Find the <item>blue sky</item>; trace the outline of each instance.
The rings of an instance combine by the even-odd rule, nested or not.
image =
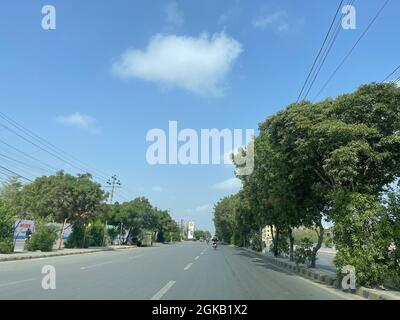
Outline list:
[[[117,174],[123,185],[115,199],[120,200],[146,195],[156,206],[170,210],[175,219],[194,220],[198,227],[213,230],[212,207],[222,197],[237,191],[238,186],[231,165],[178,165],[150,166],[146,160],[146,133],[153,128],[168,129],[168,122],[176,119],[179,128],[257,129],[258,123],[296,99],[337,7],[339,1],[243,1],[121,1],[30,1],[14,0],[0,2],[0,104],[2,112],[92,167],[108,174]],[[399,22],[400,2],[392,0],[349,59],[319,98],[352,91],[362,83],[381,80],[399,64]],[[311,99],[365,28],[384,0],[355,0],[357,28],[353,30],[342,30],[310,94]],[[0,126],[1,139],[52,166],[76,173],[76,169],[27,143]],[[48,3],[56,8],[56,30],[43,30],[41,8]],[[46,173],[2,159],[0,164],[30,178]],[[0,153],[13,155],[10,149],[0,143]],[[20,157],[21,161],[38,166],[33,160]]]

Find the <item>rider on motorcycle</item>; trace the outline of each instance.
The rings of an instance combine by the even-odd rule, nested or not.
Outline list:
[[[214,236],[212,239],[212,245],[216,247],[218,243],[218,239],[217,236]]]
[[[30,241],[32,237],[32,232],[30,228],[29,227],[26,231],[25,235],[26,241]]]

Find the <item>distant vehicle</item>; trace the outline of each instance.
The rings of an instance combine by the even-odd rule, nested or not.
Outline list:
[[[202,237],[200,237],[199,241],[202,242],[204,241],[204,238]]]

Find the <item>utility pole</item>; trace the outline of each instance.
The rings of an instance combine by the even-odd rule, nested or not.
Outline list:
[[[112,204],[113,202],[113,200],[115,188],[121,187],[121,183],[120,181],[115,174],[108,180],[107,181],[108,186],[105,186],[111,188],[110,198],[109,203]],[[106,219],[104,232],[103,239],[103,246],[105,246],[106,242],[107,226],[107,221]]]
[[[115,174],[111,177],[111,178],[107,180],[108,187],[112,188],[111,189],[110,198],[110,204],[112,204],[114,195],[115,188],[120,187],[121,187],[121,183],[120,181]]]
[[[181,219],[180,231],[181,243],[183,240],[183,227],[184,221],[185,220]]]

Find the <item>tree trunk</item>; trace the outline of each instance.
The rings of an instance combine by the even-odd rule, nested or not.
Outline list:
[[[274,241],[274,256],[278,258],[279,252],[278,244],[280,231],[278,227],[276,229],[275,237],[273,241]]]
[[[58,249],[59,251],[62,247],[63,241],[64,232],[66,223],[67,223],[67,219],[64,219],[61,230],[60,231],[60,236]]]
[[[122,229],[123,231],[122,227],[123,225],[121,221],[120,226],[120,231],[119,242],[120,246],[122,243],[121,239],[122,241]]]
[[[107,221],[106,219],[103,233],[103,240],[102,244],[103,248],[105,246],[107,246],[107,236],[108,232]]]
[[[289,246],[289,257],[290,261],[293,261],[294,243],[293,231],[291,227],[288,227]]]
[[[317,245],[313,248],[313,251],[311,263],[311,268],[315,268],[316,267],[317,253],[320,248],[321,248],[323,240],[324,234],[324,229],[322,225],[320,224],[318,227],[319,232],[317,232],[318,234],[318,241]]]

